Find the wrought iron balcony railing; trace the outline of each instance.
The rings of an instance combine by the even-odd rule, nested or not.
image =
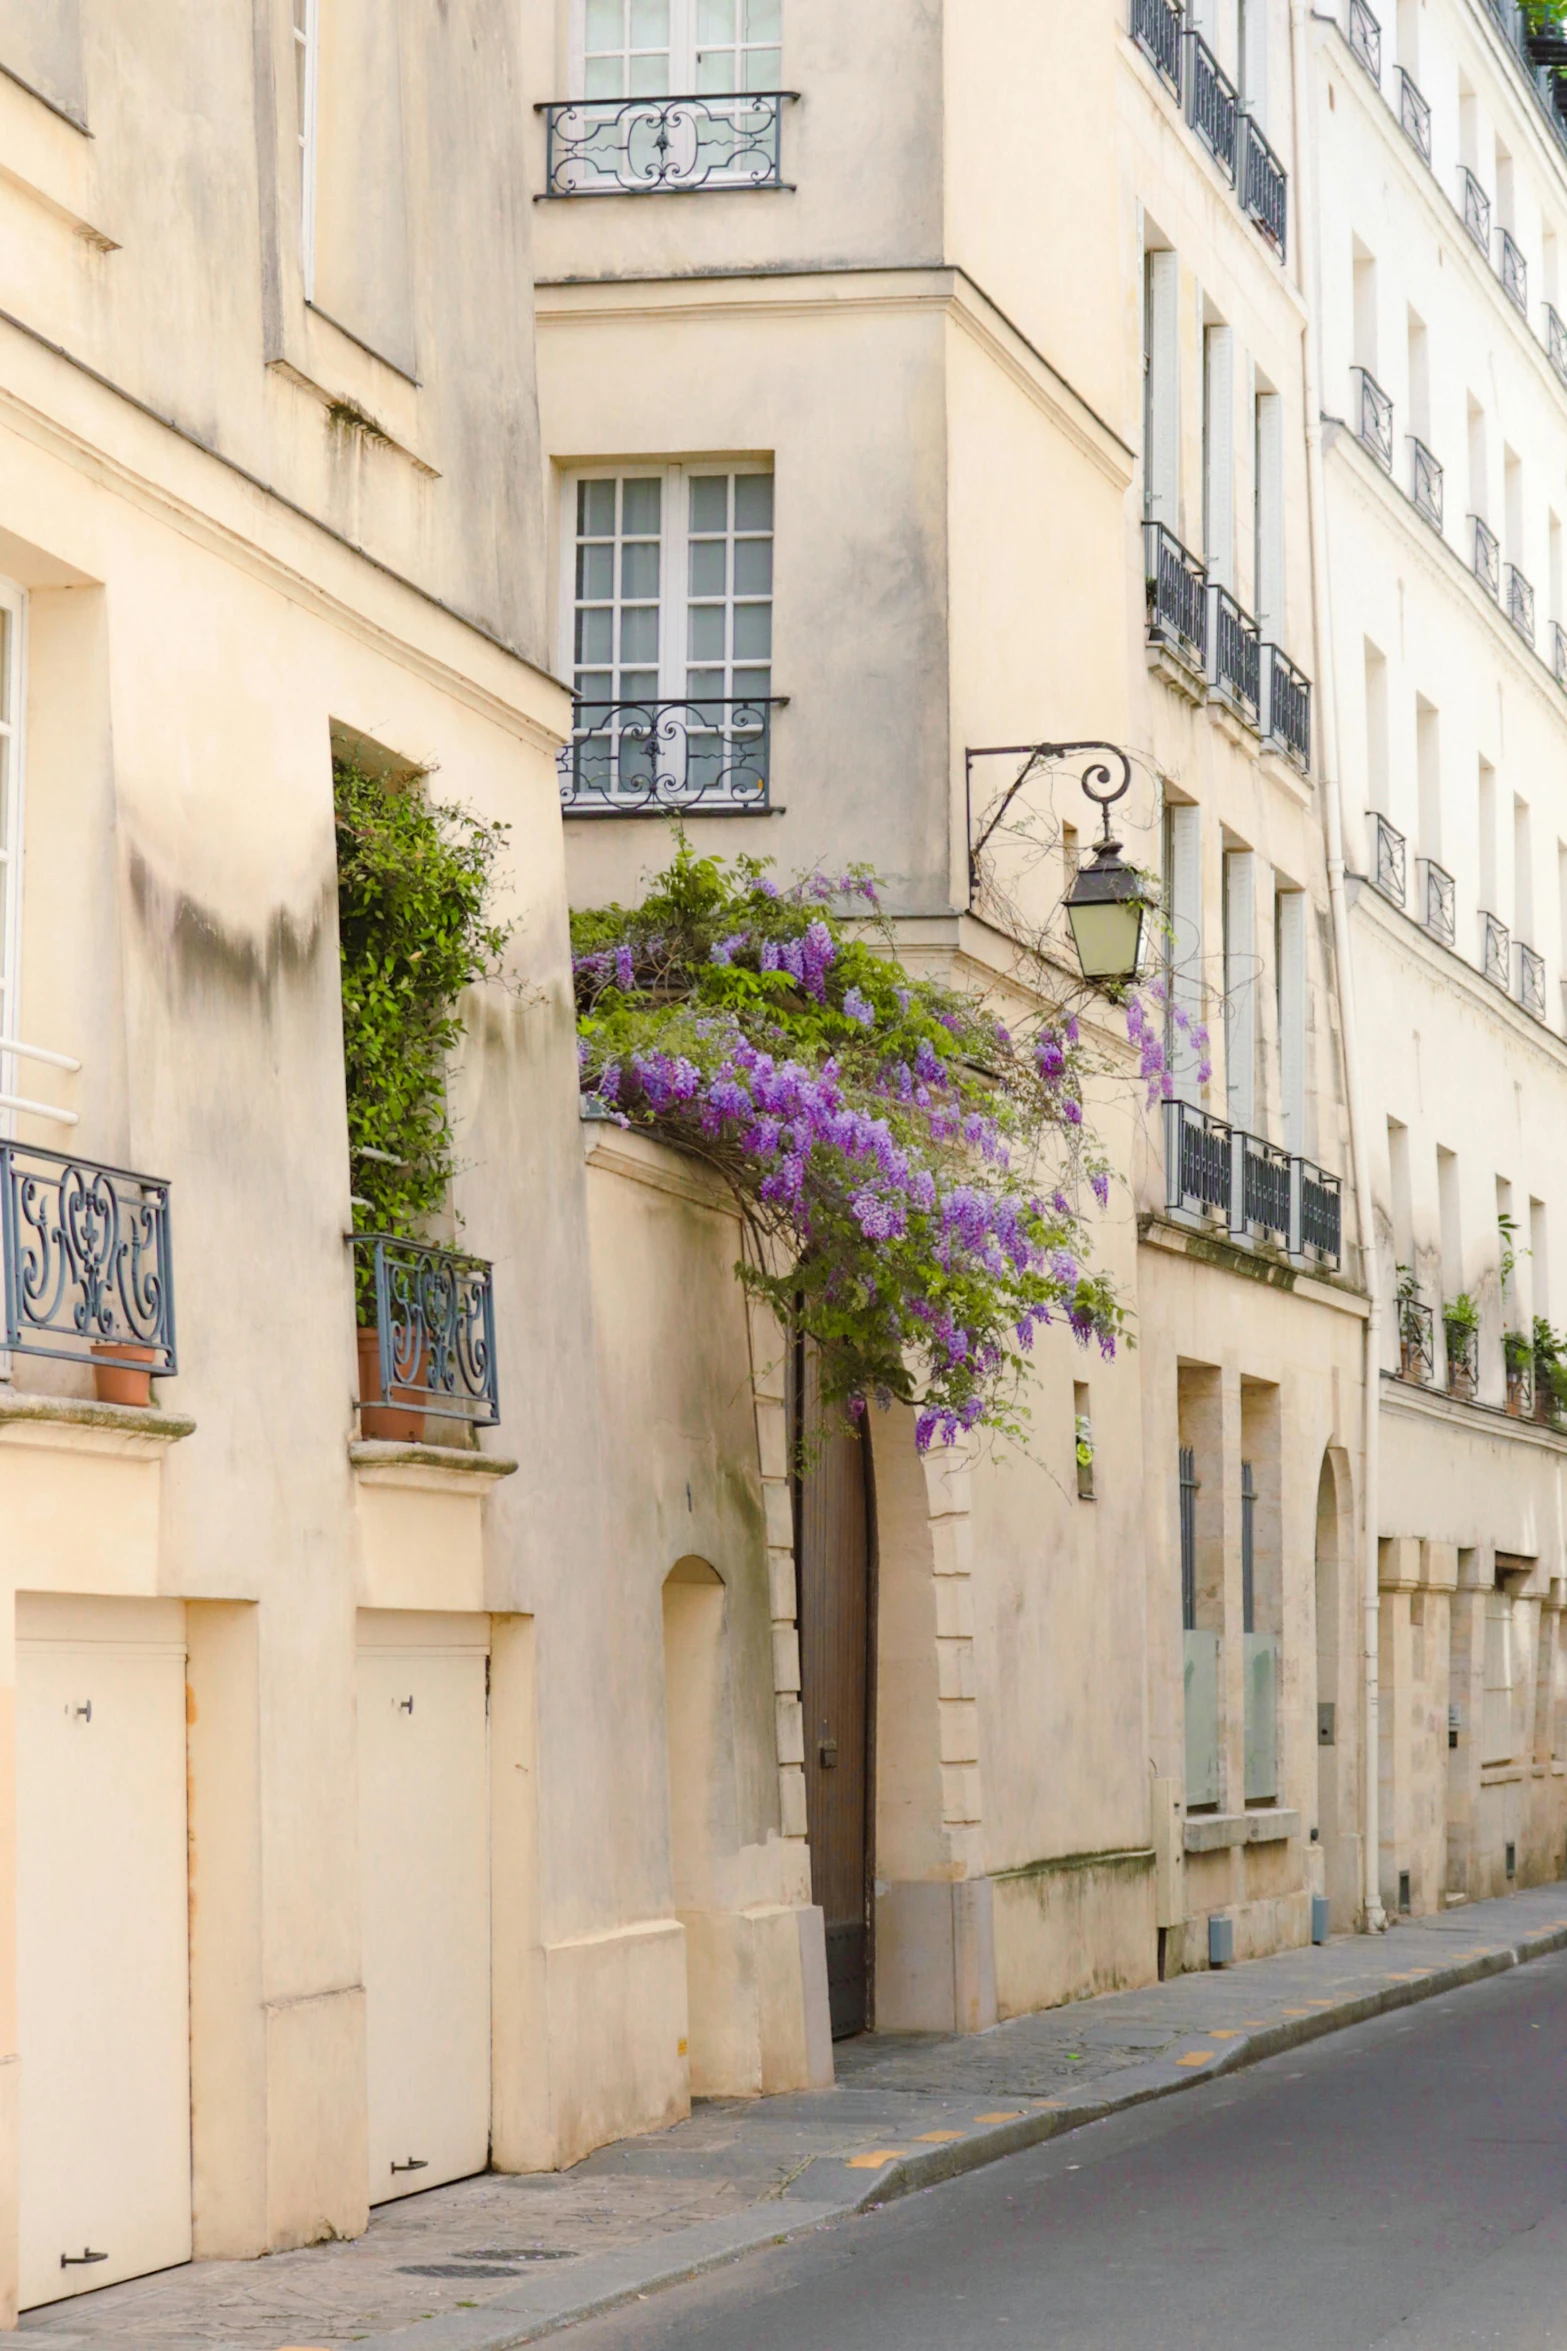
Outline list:
[[[1201,34],[1189,30],[1185,36],[1187,51],[1186,88],[1187,120],[1233,185],[1237,180],[1240,95]]]
[[[1150,522],[1144,526],[1149,641],[1166,647],[1205,676],[1208,639],[1208,583],[1206,569],[1162,524]]]
[[[1553,305],[1548,302],[1544,305],[1545,345],[1549,362],[1562,384],[1567,385],[1567,327]]]
[[[1532,648],[1535,636],[1535,598],[1532,586],[1514,563],[1505,567],[1505,608],[1509,621]]]
[[[1391,824],[1383,814],[1377,812],[1374,817],[1374,881],[1378,890],[1401,908],[1405,905],[1407,893],[1407,851],[1406,836]]]
[[[1269,747],[1280,750],[1304,771],[1309,769],[1311,756],[1311,684],[1278,646],[1268,643],[1261,646],[1261,715],[1265,740]]]
[[[499,1421],[491,1265],[466,1254],[377,1233],[348,1236],[355,1259],[361,1333],[375,1340],[360,1347],[360,1386],[359,1407],[365,1413],[413,1414],[490,1427]]]
[[[1429,105],[1407,72],[1401,66],[1398,70],[1400,95],[1399,113],[1402,130],[1428,167],[1432,164],[1431,114]]]
[[[1478,1383],[1478,1330],[1454,1325],[1444,1319],[1444,1330],[1447,1391],[1454,1396],[1473,1399]]]
[[[1342,1253],[1342,1192],[1340,1180],[1299,1155],[1290,1155],[1263,1140],[1178,1100],[1165,1103],[1166,1209],[1222,1219],[1233,1239],[1248,1240],[1255,1234],[1276,1241],[1293,1256],[1338,1266]]]
[[[0,1242],[4,1257],[5,1348],[105,1368],[116,1366],[170,1377],[178,1371],[167,1182],[50,1150],[0,1141]]]
[[[1208,678],[1211,693],[1228,703],[1247,724],[1257,727],[1260,717],[1260,633],[1256,623],[1241,607],[1229,591],[1211,582],[1209,587]]]
[[[1527,316],[1527,267],[1524,255],[1507,229],[1503,228],[1499,232],[1499,261],[1498,272],[1504,291],[1522,315]]]
[[[1253,115],[1246,113],[1242,119],[1242,153],[1239,189],[1242,208],[1284,258],[1287,242],[1287,175]]]
[[[770,805],[771,714],[786,698],[705,697],[698,701],[580,702],[575,706],[573,737],[558,755],[559,789],[564,812],[573,815],[624,815],[693,809],[710,814],[766,814]]]
[[[1559,621],[1551,622],[1551,660],[1554,677],[1559,684],[1567,685],[1567,632]]]
[[[1489,261],[1491,244],[1491,201],[1468,166],[1459,165],[1460,211],[1465,228],[1479,249]]]
[[[1397,1300],[1397,1321],[1400,1355],[1400,1378],[1415,1384],[1428,1385],[1434,1383],[1436,1372],[1433,1311],[1431,1307],[1414,1298],[1407,1297]]]
[[[1494,914],[1482,909],[1480,913],[1481,943],[1481,970],[1484,977],[1505,993],[1510,993],[1510,940],[1508,928]]]
[[[1178,98],[1181,86],[1180,48],[1183,26],[1183,10],[1178,0],[1131,0],[1131,35]]]
[[[1456,946],[1456,896],[1454,878],[1434,860],[1428,858],[1418,861],[1417,871],[1419,875],[1417,918],[1433,937],[1450,947]]]
[[[1380,89],[1381,80],[1381,28],[1378,20],[1364,0],[1349,0],[1348,23],[1348,40],[1351,51]]]
[[[1533,1418],[1535,1411],[1534,1367],[1531,1353],[1506,1353],[1504,1340],[1504,1358],[1506,1410],[1516,1417]]]
[[[1470,517],[1473,534],[1472,567],[1476,578],[1487,593],[1495,599],[1500,595],[1500,553],[1498,540],[1482,517],[1474,515]]]
[[[781,188],[781,123],[784,106],[797,93],[777,91],[720,95],[643,96],[542,103],[535,109],[546,116],[546,193],[551,197],[640,194],[675,191]]]
[[[1520,941],[1516,945],[1517,964],[1517,1001],[1524,1011],[1543,1025],[1546,1021],[1546,970],[1544,958],[1533,948]]]
[[[1444,502],[1444,485],[1443,468],[1423,442],[1410,435],[1411,467],[1411,500],[1419,513],[1440,533],[1443,528]]]
[[[1365,367],[1357,367],[1354,371],[1358,384],[1356,432],[1363,445],[1390,474],[1393,468],[1394,455],[1393,402]]]

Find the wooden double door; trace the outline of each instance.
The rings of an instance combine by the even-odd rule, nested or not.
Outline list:
[[[821,1411],[815,1352],[803,1348],[796,1353],[792,1419],[796,1438],[796,1537],[805,1779],[814,1900],[824,1911],[831,2026],[835,2040],[865,2031],[871,2022],[871,1866],[873,1711],[873,1520],[868,1438]]]

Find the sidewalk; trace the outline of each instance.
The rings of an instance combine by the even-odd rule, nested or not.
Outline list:
[[[1078,2126],[1379,2013],[1567,1947],[1567,1885],[1558,1884],[1405,1924],[1381,1937],[1355,1937],[1015,2020],[973,2038],[873,2036],[837,2047],[837,2088],[752,2102],[710,2101],[672,2131],[607,2147],[566,2174],[480,2177],[378,2211],[364,2238],[261,2259],[194,2265],[25,2315],[21,2330],[52,2346],[156,2346],[156,2351],[270,2351],[361,2344],[369,2351],[507,2351],[614,2304]]]

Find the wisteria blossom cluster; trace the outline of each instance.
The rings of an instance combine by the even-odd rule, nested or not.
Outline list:
[[[1110,1177],[1084,1122],[1085,1055],[1075,1019],[1044,1020],[1016,1036],[980,1004],[900,967],[879,919],[876,885],[867,872],[812,873],[783,888],[756,862],[699,859],[682,836],[673,861],[635,910],[612,906],[573,918],[581,1087],[600,1114],[657,1134],[703,1156],[728,1184],[754,1239],[740,1276],[789,1326],[820,1344],[824,1395],[858,1413],[869,1399],[910,1403],[921,1448],[982,1426],[1018,1432],[1020,1379],[1037,1331],[1057,1322],[1112,1355],[1124,1321],[1109,1281],[1088,1264],[1087,1198],[1106,1204]]]
[[[1197,1084],[1206,1086],[1212,1075],[1209,1032],[1205,1024],[1193,1021],[1188,1010],[1172,997],[1163,977],[1155,977],[1147,987],[1148,1004],[1134,991],[1129,995],[1125,1011],[1128,1039],[1139,1052],[1139,1077],[1147,1086],[1146,1105],[1150,1108],[1173,1096],[1173,1081],[1166,1041],[1170,1027],[1186,1038],[1195,1057]]]

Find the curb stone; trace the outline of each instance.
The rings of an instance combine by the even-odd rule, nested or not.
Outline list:
[[[1095,2122],[1252,2065],[1373,2018],[1490,1979],[1567,1949],[1567,1923],[1391,1980],[1305,2015],[1238,2034],[1199,2069],[1178,2070],[1179,2060],[1167,2055],[1125,2070],[1119,2087],[1034,2108],[918,2154],[898,2150],[862,2184],[846,2155],[813,2157],[781,2194],[734,2218],[697,2224],[650,2243],[585,2258],[567,2273],[523,2282],[512,2293],[470,2310],[359,2338],[363,2351],[513,2351],[588,2318],[725,2266],[764,2246],[785,2244],[820,2228],[987,2166]],[[1196,2025],[1183,2037],[1198,2045],[1209,2036]]]

